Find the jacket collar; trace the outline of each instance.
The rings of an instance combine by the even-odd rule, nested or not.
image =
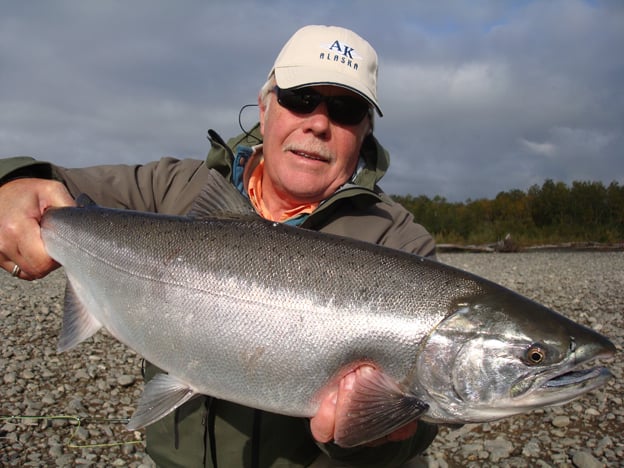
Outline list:
[[[373,135],[368,135],[364,141],[360,155],[360,160],[357,168],[351,179],[331,196],[322,202],[316,210],[308,217],[297,221],[298,226],[304,223],[306,226],[316,224],[319,220],[328,217],[341,202],[348,200],[353,203],[369,205],[381,201],[381,191],[377,184],[386,172],[389,164],[389,154],[379,143]],[[258,123],[250,131],[230,139],[226,142],[212,129],[208,131],[208,137],[211,143],[211,149],[207,155],[206,164],[209,168],[214,168],[234,184],[243,195],[247,197],[246,188],[246,175],[251,172],[247,167],[248,163],[254,164],[254,155],[261,148],[262,138]]]

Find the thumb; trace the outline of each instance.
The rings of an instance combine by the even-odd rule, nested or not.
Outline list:
[[[337,390],[329,393],[322,401],[316,414],[310,421],[310,428],[313,436],[317,442],[324,443],[331,441],[334,436],[335,417],[337,398]]]

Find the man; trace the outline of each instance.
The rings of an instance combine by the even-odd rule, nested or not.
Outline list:
[[[172,214],[186,214],[204,186],[209,167],[217,170],[247,196],[257,212],[266,219],[360,239],[433,257],[434,241],[403,207],[393,202],[375,185],[387,169],[388,155],[373,136],[374,112],[382,115],[376,96],[377,57],[373,47],[353,32],[339,27],[307,26],[296,32],[283,48],[258,96],[260,123],[250,131],[225,143],[214,131],[209,132],[213,146],[206,161],[165,159],[140,166],[98,166],[89,168],[69,169],[23,157],[0,161],[0,266],[18,278],[29,280],[42,277],[58,266],[47,255],[40,240],[39,221],[47,206],[73,205],[73,197],[84,191],[99,205]],[[436,434],[435,426],[415,422],[367,446],[345,449],[332,444],[335,416],[344,413],[349,392],[362,373],[376,371],[366,365],[343,377],[338,386],[323,400],[316,416],[309,421],[268,413],[208,397],[196,398],[147,428],[147,452],[161,466],[330,466],[327,456],[338,463],[367,466],[399,466],[425,449]],[[145,377],[150,380],[159,370],[147,363]]]

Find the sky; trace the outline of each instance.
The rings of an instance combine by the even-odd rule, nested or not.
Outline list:
[[[439,196],[453,202],[495,197],[500,191],[525,190],[548,179],[565,182],[594,181],[624,183],[624,3],[619,0],[555,0],[533,1],[501,0],[294,1],[116,0],[2,1],[0,19],[0,156],[28,155],[69,167],[122,163],[144,163],[165,156],[204,158],[210,147],[205,134],[210,127],[227,139],[241,132],[238,119],[248,129],[257,121],[258,107],[240,108],[257,102],[257,94],[283,44],[298,28],[308,24],[329,24],[350,28],[368,40],[379,55],[378,97],[385,116],[376,120],[375,135],[391,154],[391,168],[380,184],[388,194]]]

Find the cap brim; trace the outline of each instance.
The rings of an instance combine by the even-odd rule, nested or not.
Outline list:
[[[379,116],[382,118],[383,114],[371,90],[366,89],[362,89],[362,83],[354,80],[347,76],[338,72],[330,73],[326,70],[319,71],[317,68],[297,66],[295,67],[281,67],[273,69],[277,85],[283,89],[295,88],[307,86],[322,85],[328,85],[341,87],[354,92],[360,95],[374,106]]]

